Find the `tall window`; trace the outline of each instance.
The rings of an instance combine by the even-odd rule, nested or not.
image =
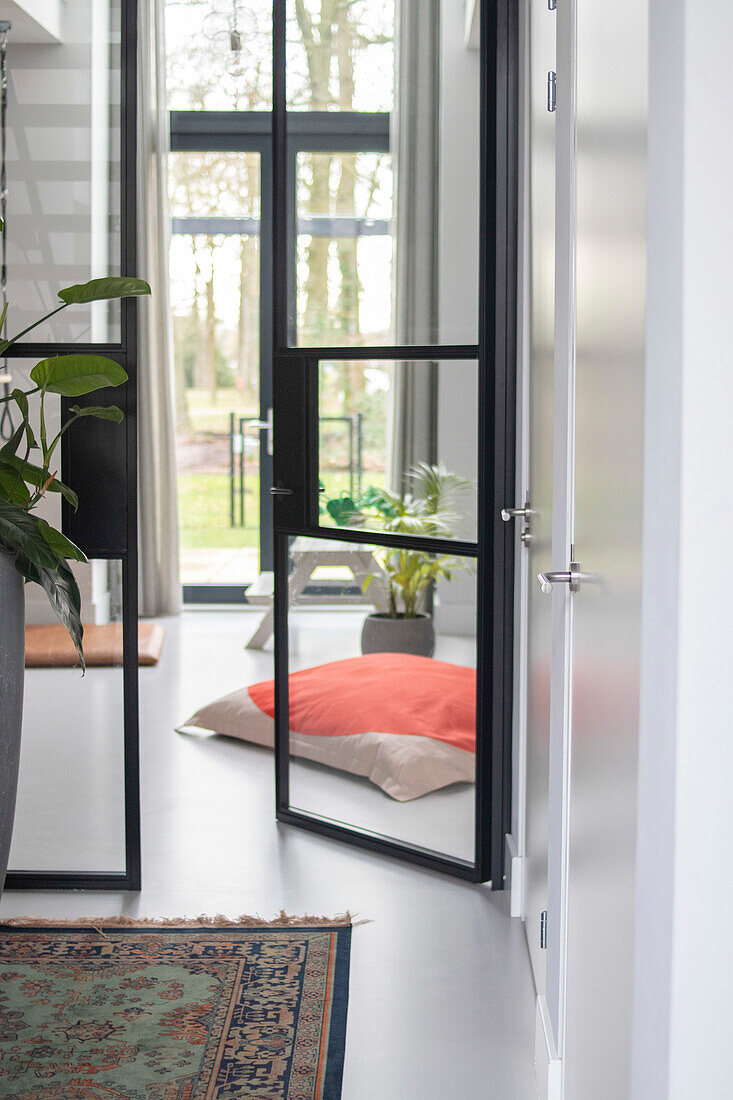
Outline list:
[[[174,330],[183,583],[187,590],[207,584],[209,591],[247,584],[272,563],[259,529],[269,523],[267,491],[268,399],[271,384],[270,303],[262,279],[269,281],[271,258],[266,223],[271,173],[269,142],[272,93],[272,3],[260,0],[167,0],[168,86],[172,141],[169,171],[172,210],[171,287]],[[298,342],[303,345],[385,345],[394,341],[393,293],[393,162],[390,147],[390,119],[394,104],[394,0],[292,0],[288,25],[288,96],[299,123],[289,142],[294,160],[290,275]],[[384,479],[385,421],[380,411],[387,378],[377,366],[370,372],[336,361],[328,367],[322,399],[322,448],[330,492],[356,489],[366,477]]]

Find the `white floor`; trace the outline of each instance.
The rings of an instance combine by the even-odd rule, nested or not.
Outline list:
[[[292,913],[333,914],[348,909],[361,924],[354,927],[344,1100],[480,1100],[530,1100],[533,1096],[534,993],[521,926],[507,917],[504,896],[350,848],[274,822],[272,754],[223,739],[191,738],[173,734],[172,728],[204,701],[271,673],[271,652],[245,652],[241,646],[256,622],[252,612],[192,612],[169,624],[163,659],[156,669],[141,669],[143,888],[140,894],[6,893],[0,904],[0,915],[83,916],[127,914],[139,916],[258,913],[267,918],[283,908]],[[44,761],[40,748],[26,765],[12,865],[42,864],[39,845],[49,842],[48,812],[41,826],[34,774]],[[52,825],[58,855],[65,847],[71,857],[79,847],[80,798],[76,797]],[[79,768],[93,775],[95,754],[86,759],[76,750],[66,771],[70,792],[79,791]],[[45,697],[49,720],[59,706],[50,693],[37,691],[34,706],[38,725]],[[64,772],[64,751],[57,744],[48,774]],[[99,836],[95,820],[88,819],[89,851]]]

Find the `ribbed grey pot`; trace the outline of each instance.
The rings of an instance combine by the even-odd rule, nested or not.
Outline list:
[[[431,658],[435,649],[435,633],[432,618],[423,612],[414,618],[405,618],[401,616],[394,618],[382,613],[374,613],[367,616],[364,622],[361,639],[361,646],[363,654],[391,652],[404,653]]]
[[[0,549],[0,893],[4,885],[14,821],[19,765],[24,683],[25,608],[23,579],[16,569],[13,557]]]

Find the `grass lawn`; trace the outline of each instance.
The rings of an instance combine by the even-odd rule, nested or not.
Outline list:
[[[251,478],[245,498],[245,517],[246,527],[230,526],[229,476],[225,474],[179,474],[178,481],[179,518],[182,547],[187,549],[259,547],[259,483]],[[237,494],[235,502],[237,523],[239,518],[239,499]]]
[[[245,497],[245,527],[230,526],[229,474],[213,473],[191,474],[183,473],[178,476],[179,519],[182,547],[188,549],[223,549],[259,546],[259,481],[249,475]],[[329,472],[326,478],[327,496],[335,496],[349,489],[348,472]],[[235,517],[239,521],[239,498],[238,491],[235,497]],[[371,481],[379,485],[382,478],[377,474]],[[325,516],[321,522],[328,527],[332,524]],[[368,474],[364,479],[365,487],[369,482]]]

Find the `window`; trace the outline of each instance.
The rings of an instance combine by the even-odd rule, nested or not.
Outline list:
[[[271,437],[267,427],[271,398],[271,303],[267,294],[272,262],[269,222],[271,197],[272,4],[259,0],[166,0],[166,22],[171,143],[169,178],[172,211],[171,290],[174,336],[182,579],[186,599],[237,602],[260,571],[272,568],[270,537]],[[390,115],[394,99],[394,3],[371,0],[307,0],[291,5],[288,15],[288,66],[295,184],[290,235],[290,289],[297,339],[302,345],[385,345],[393,342],[393,164],[390,152]],[[358,458],[355,439],[345,442],[363,385],[350,394],[342,366],[334,367],[330,403],[345,419],[324,437],[333,440],[332,467],[343,463],[346,478],[357,477]]]

